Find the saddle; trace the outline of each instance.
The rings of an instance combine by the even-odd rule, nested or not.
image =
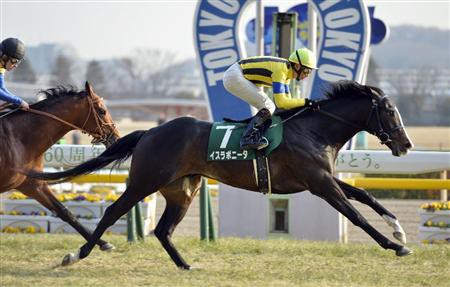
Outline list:
[[[281,142],[283,130],[280,117],[274,116],[272,119],[272,124],[264,136],[269,140],[269,147],[259,150],[241,150],[239,143],[241,137],[251,118],[240,120],[224,119],[223,122],[214,122],[209,136],[207,160],[212,161],[248,160],[253,160],[254,174],[256,183],[260,192],[265,194],[271,192],[270,177],[270,172],[268,162],[268,158],[271,152],[277,148]]]
[[[247,119],[237,120],[225,117],[223,119],[224,122],[233,123],[240,123],[245,124],[243,123],[248,124],[250,122],[253,117],[245,118]]]

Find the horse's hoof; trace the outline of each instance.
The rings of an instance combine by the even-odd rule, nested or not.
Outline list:
[[[181,266],[178,266],[179,269],[184,271],[185,270],[192,270],[193,268],[189,265],[185,265]]]
[[[100,249],[102,251],[111,251],[115,249],[115,246],[109,243],[106,243],[102,245],[101,244]]]
[[[397,240],[403,244],[406,244],[406,234],[402,232],[396,231],[393,234],[394,238],[398,239]]]
[[[396,251],[396,255],[400,257],[410,255],[414,252],[408,248],[403,246],[402,248]]]
[[[67,254],[64,258],[61,264],[61,266],[68,266],[73,264],[79,260],[77,256],[76,256],[72,253]]]

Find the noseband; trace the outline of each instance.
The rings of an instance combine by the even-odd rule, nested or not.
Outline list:
[[[404,125],[398,125],[388,130],[384,130],[383,125],[380,118],[379,106],[379,102],[372,98],[372,105],[371,110],[365,124],[366,130],[370,133],[376,136],[380,139],[382,145],[392,141],[389,134],[394,131],[402,129],[404,129]],[[368,126],[370,122],[373,115],[375,115],[377,124],[378,126],[378,130],[372,131],[368,128]],[[385,94],[380,100],[380,102],[382,102],[389,97]]]
[[[94,139],[90,142],[95,143],[105,143],[114,135],[115,125],[114,123],[108,123],[103,120],[95,109],[94,105],[102,101],[101,97],[95,100],[89,95],[88,96],[89,108],[89,112],[83,125],[81,129],[82,133],[86,133],[90,134]],[[94,131],[95,132],[87,132],[84,128],[91,114],[93,114],[94,118],[96,122],[96,127]],[[107,134],[103,132],[105,126],[110,126],[112,131],[108,134]]]

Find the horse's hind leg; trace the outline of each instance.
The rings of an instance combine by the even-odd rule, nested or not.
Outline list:
[[[200,185],[200,176],[188,178],[187,184],[180,180],[161,189],[161,191],[166,198],[167,202],[166,210],[160,220],[155,230],[155,234],[161,242],[163,246],[179,267],[187,269],[191,268],[189,267],[180,256],[173,245],[170,240],[170,236],[174,229],[176,224],[180,222]],[[66,255],[62,263],[62,266],[72,264],[88,256],[97,241],[109,226],[112,226],[118,219],[132,208],[135,204],[146,196],[156,191],[159,186],[149,189],[130,181],[130,184],[120,198],[110,206],[106,210],[104,215],[87,243],[82,246],[77,255],[71,254]],[[193,187],[195,182],[199,182],[195,190],[182,191],[181,189],[187,186],[189,189]],[[189,178],[198,178],[197,181]]]
[[[19,190],[28,196],[33,198],[36,200],[48,209],[55,213],[59,218],[68,223],[81,235],[87,240],[89,239],[92,234],[92,232],[83,226],[73,214],[63,204],[59,202],[50,189],[48,185],[44,182],[39,182],[32,180],[26,180],[22,185],[18,187],[18,191]],[[114,249],[113,245],[103,240],[99,239],[97,242],[101,250],[105,251]]]
[[[171,241],[171,236],[175,228],[185,215],[191,203],[198,191],[201,185],[201,176],[189,176],[179,179],[166,186],[160,190],[161,194],[166,198],[166,208],[157,225],[154,233],[166,251],[174,262],[179,268],[188,270],[190,267],[181,256]]]
[[[338,211],[345,216],[355,225],[360,227],[378,243],[382,247],[386,249],[391,249],[395,251],[397,256],[404,256],[412,253],[409,249],[393,242],[379,232],[372,226],[368,222],[351,204],[333,177],[329,176],[317,177],[318,180],[316,184],[309,186],[312,193],[324,199]]]
[[[131,180],[130,184],[116,202],[115,202],[106,209],[104,214],[93,233],[86,244],[83,245],[79,250],[78,254],[75,255],[71,253],[65,256],[62,263],[63,266],[72,264],[88,256],[97,242],[109,226],[110,228],[116,221],[133,207],[136,203],[157,190],[157,188],[151,189],[144,188],[144,185],[140,186],[133,183]]]
[[[393,236],[402,243],[406,245],[406,235],[398,220],[395,215],[382,206],[372,195],[365,190],[354,187],[336,178],[334,178],[344,192],[347,198],[356,200],[360,202],[369,206],[383,218],[389,226],[390,226],[394,229]]]

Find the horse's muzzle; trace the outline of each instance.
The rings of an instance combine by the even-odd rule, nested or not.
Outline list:
[[[103,144],[104,144],[106,148],[107,148],[117,141],[117,140],[121,137],[115,134],[113,134],[107,138]]]

